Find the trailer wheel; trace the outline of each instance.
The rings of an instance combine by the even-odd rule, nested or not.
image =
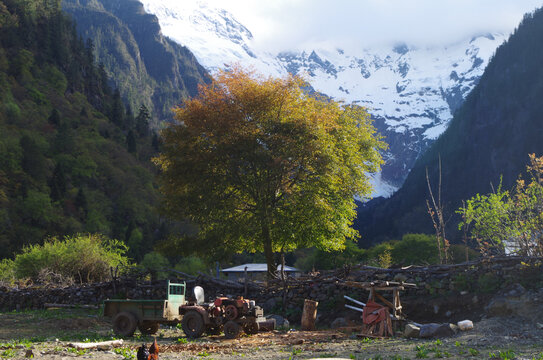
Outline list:
[[[197,311],[191,310],[184,315],[181,323],[182,329],[187,337],[192,338],[196,338],[200,337],[203,333],[205,328],[203,319],[201,315]]]
[[[129,337],[133,335],[137,327],[137,322],[136,318],[132,313],[126,312],[121,312],[116,315],[113,320],[113,329],[115,333],[119,336],[125,337]]]
[[[148,321],[144,321],[139,325],[139,329],[143,335],[150,335],[154,334],[158,331],[159,327],[159,323],[158,322]]]
[[[224,326],[224,330],[225,338],[230,339],[234,339],[238,337],[240,335],[241,331],[241,326],[237,323],[233,321],[227,321]]]

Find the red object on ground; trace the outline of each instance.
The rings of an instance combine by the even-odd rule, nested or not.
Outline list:
[[[368,325],[372,325],[386,320],[386,316],[387,316],[385,307],[373,301],[369,300],[363,310],[363,316],[362,314],[363,323]]]

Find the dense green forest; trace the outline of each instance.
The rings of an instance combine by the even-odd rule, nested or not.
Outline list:
[[[106,72],[130,107],[136,111],[142,103],[151,111],[153,128],[160,128],[164,122],[172,121],[173,115],[171,108],[178,105],[183,98],[197,95],[197,85],[211,80],[206,70],[199,64],[193,54],[186,48],[163,36],[156,16],[145,13],[143,6],[138,0],[62,0],[63,10],[70,14],[76,22],[78,32],[85,38],[92,38],[95,48],[95,55],[99,62],[103,63]]]
[[[466,200],[478,193],[485,194],[497,188],[501,180],[503,189],[510,189],[529,161],[529,154],[534,153],[539,157],[543,152],[543,104],[541,100],[543,93],[543,48],[539,45],[543,39],[543,9],[527,15],[509,39],[497,49],[478,84],[455,114],[448,129],[418,160],[401,189],[389,199],[379,199],[365,205],[360,205],[356,226],[363,235],[366,246],[410,232],[432,233],[433,229],[426,205],[429,195],[426,177],[426,168],[433,188],[437,193],[440,158],[442,166],[442,195],[448,236],[457,242],[461,235],[457,228],[460,218],[455,212],[462,204],[462,200]]]
[[[0,258],[8,257],[27,244],[41,243],[49,236],[66,235],[84,232],[99,233],[124,241],[129,245],[131,258],[140,259],[151,248],[154,242],[164,236],[164,227],[154,208],[158,195],[154,181],[154,170],[149,160],[157,151],[160,145],[158,136],[149,130],[150,111],[143,105],[133,112],[127,112],[119,91],[110,89],[105,68],[95,62],[95,48],[92,40],[85,40],[77,34],[75,24],[61,10],[59,0],[1,0],[0,6]]]

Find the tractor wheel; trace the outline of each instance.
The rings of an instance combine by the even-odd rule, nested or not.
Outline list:
[[[230,339],[234,339],[238,337],[240,335],[241,331],[241,326],[237,323],[233,321],[227,321],[224,326],[224,330],[225,338]]]
[[[228,320],[235,320],[238,316],[238,312],[237,308],[233,305],[227,305],[224,310],[225,316]]]
[[[206,329],[206,333],[209,335],[220,335],[221,331],[222,333],[222,327],[220,326],[216,326],[218,327],[209,327]]]
[[[181,323],[182,329],[187,337],[192,338],[197,338],[201,336],[205,330],[204,323],[202,316],[197,311],[191,310],[186,313],[183,317]]]
[[[121,312],[116,315],[113,320],[113,329],[116,335],[123,337],[129,337],[133,335],[137,327],[137,322],[136,318],[132,313],[126,312]]]
[[[244,325],[244,329],[245,333],[250,334],[254,334],[258,333],[259,329],[258,323],[255,321],[253,322],[249,322]]]
[[[158,322],[148,321],[144,321],[139,325],[139,329],[143,335],[150,335],[154,334],[158,331],[159,327],[159,323]]]

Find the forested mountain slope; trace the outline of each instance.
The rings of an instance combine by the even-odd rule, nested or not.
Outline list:
[[[193,55],[187,48],[176,43],[162,35],[156,16],[145,13],[142,4],[135,0],[62,0],[63,9],[73,17],[77,24],[78,31],[86,38],[92,39],[97,61],[104,64],[105,71],[133,109],[137,109],[144,103],[150,110],[155,126],[160,126],[161,121],[170,121],[172,117],[171,108],[177,105],[186,97],[196,95],[198,84],[209,81],[209,76],[204,68],[198,63]]]
[[[437,191],[439,157],[442,164],[442,195],[445,205],[446,218],[450,218],[448,223],[450,236],[454,239],[457,222],[454,212],[464,200],[478,193],[488,193],[492,191],[491,185],[498,186],[502,174],[504,188],[510,188],[528,162],[528,153],[536,153],[539,157],[543,152],[543,68],[543,46],[543,11],[539,10],[532,14],[527,15],[508,41],[498,48],[478,84],[455,114],[448,129],[416,163],[401,189],[389,199],[361,206],[356,224],[367,242],[375,241],[409,232],[433,232],[425,201],[429,198],[425,172],[427,167],[435,193]]]
[[[42,242],[48,236],[73,234],[79,232],[99,232],[128,242],[136,258],[152,245],[152,240],[160,236],[160,221],[154,210],[157,194],[150,157],[155,153],[160,141],[148,128],[148,114],[143,107],[136,118],[126,113],[118,92],[111,89],[104,69],[95,63],[91,43],[78,36],[74,24],[60,9],[60,2],[56,0],[1,0],[0,5],[0,258],[7,257],[26,244]]]

